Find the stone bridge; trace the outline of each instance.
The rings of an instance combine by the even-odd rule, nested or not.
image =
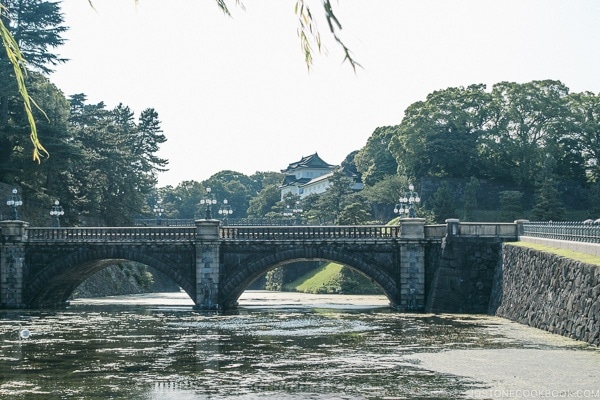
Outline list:
[[[126,261],[135,261],[154,268],[173,279],[190,297],[199,309],[230,309],[236,307],[239,296],[256,279],[269,270],[295,261],[310,260],[332,261],[351,267],[371,279],[390,300],[390,305],[402,311],[424,311],[426,297],[425,264],[427,246],[438,246],[446,234],[457,234],[459,229],[465,230],[467,226],[450,219],[447,225],[425,226],[422,218],[403,219],[398,226],[367,225],[363,226],[242,226],[222,227],[217,220],[198,220],[192,227],[138,227],[52,228],[30,227],[24,221],[0,221],[0,308],[40,308],[66,305],[71,294],[85,279],[107,266]],[[516,237],[516,224],[473,224],[473,232],[478,235]]]

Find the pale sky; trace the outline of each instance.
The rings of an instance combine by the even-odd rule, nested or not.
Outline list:
[[[332,2],[343,27],[342,36],[363,68],[354,73],[329,33],[319,0],[309,0],[327,51],[316,55],[313,69],[308,73],[296,32],[295,0],[244,0],[245,11],[230,1],[234,18],[225,17],[213,0],[139,0],[137,7],[134,0],[94,0],[95,12],[85,0],[62,0],[68,42],[57,53],[71,60],[57,69],[50,79],[67,95],[86,93],[89,103],[105,102],[110,109],[121,102],[138,114],[150,106],[158,112],[167,139],[158,155],[170,160],[168,172],[159,175],[159,186],[179,184],[183,180],[201,181],[222,170],[233,170],[249,175],[257,171],[277,171],[315,151],[328,163],[339,164],[347,154],[364,146],[375,127],[400,124],[405,108],[436,90],[479,83],[491,86],[499,81],[525,82],[548,79],[560,80],[574,92],[600,92],[600,0],[470,0],[341,0]]]

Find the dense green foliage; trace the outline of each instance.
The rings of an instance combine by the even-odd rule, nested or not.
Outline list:
[[[496,219],[510,217],[558,220],[568,218],[566,211],[582,210],[586,217],[599,218],[593,207],[592,194],[600,181],[599,151],[600,147],[600,97],[591,93],[570,93],[568,88],[559,81],[546,80],[523,83],[499,82],[488,92],[485,85],[473,85],[436,91],[408,107],[402,120],[397,126],[376,129],[364,148],[357,155],[356,164],[367,185],[373,188],[397,174],[417,184],[418,190],[422,190],[423,208],[433,211],[433,220],[441,222],[450,215],[471,220],[481,215],[482,209],[497,210],[505,204],[502,214],[493,214]],[[396,171],[391,171],[388,153],[392,155],[397,164]],[[521,192],[521,198],[507,198],[508,192]],[[565,199],[572,203],[565,208]]]

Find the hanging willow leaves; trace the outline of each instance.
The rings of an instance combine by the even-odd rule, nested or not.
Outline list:
[[[18,88],[19,93],[22,98],[30,129],[30,138],[33,145],[33,159],[39,163],[42,156],[49,156],[48,151],[44,148],[39,139],[37,133],[37,128],[33,113],[32,105],[39,109],[37,105],[29,95],[27,89],[25,82],[25,77],[27,72],[25,66],[25,61],[17,43],[8,29],[0,17],[0,35],[8,58],[13,67]],[[0,3],[0,14],[5,12],[5,7]]]
[[[297,30],[300,41],[301,47],[303,51],[306,65],[310,69],[313,62],[313,44],[316,45],[316,49],[321,52],[322,46],[321,37],[310,9],[305,0],[297,0],[295,6],[295,13],[298,18],[298,26]],[[323,0],[324,11],[327,23],[330,31],[335,40],[342,49],[345,55],[343,60],[349,62],[354,71],[361,66],[353,57],[349,49],[340,37],[338,33],[342,28],[341,24],[334,13],[330,0]]]

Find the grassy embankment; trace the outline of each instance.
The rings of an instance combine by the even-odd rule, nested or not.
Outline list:
[[[570,250],[557,248],[544,245],[531,243],[527,242],[512,242],[508,245],[511,245],[530,248],[550,253],[567,258],[573,259],[582,262],[589,264],[596,265],[600,266],[600,257],[588,254],[577,252]]]
[[[380,294],[381,292],[378,287],[362,274],[340,264],[330,262],[300,277],[294,281],[284,285],[283,291],[294,291],[306,293],[333,293],[356,294]]]

